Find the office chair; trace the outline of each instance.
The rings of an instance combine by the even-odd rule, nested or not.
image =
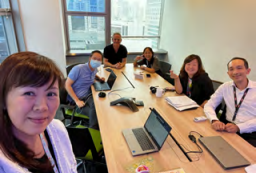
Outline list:
[[[67,65],[66,68],[67,75],[68,75],[72,68],[77,65],[78,65],[83,63],[75,63],[73,64]]]
[[[220,118],[224,113],[225,115],[226,107],[224,100],[222,100],[222,102],[216,107],[215,111],[218,118]],[[213,80],[212,81],[212,82],[214,90],[215,91],[217,90],[219,86],[223,84],[224,83],[219,81]]]
[[[74,122],[74,123],[67,126],[66,126],[70,139],[75,157],[79,159],[83,160],[83,168],[87,171],[91,172],[90,171],[89,169],[94,170],[98,170],[94,172],[107,172],[107,167],[105,161],[103,160],[103,156],[104,152],[103,151],[103,147],[99,130],[97,130],[83,126],[83,125],[79,124],[79,122]]]
[[[167,81],[173,85],[174,85],[174,80],[170,78],[170,72],[172,65],[167,62],[159,60],[160,71],[161,70],[163,74],[163,75],[162,77]]]
[[[60,100],[60,104],[59,109],[62,113],[64,117],[65,121],[66,119],[70,119],[71,123],[70,121],[71,125],[74,121],[83,121],[83,123],[89,125],[89,117],[86,115],[81,114],[76,112],[77,106],[75,105],[70,105],[67,100],[67,96],[68,94],[65,88],[63,87],[61,88],[60,89],[60,94],[59,92]]]

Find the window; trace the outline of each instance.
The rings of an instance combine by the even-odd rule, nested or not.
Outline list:
[[[67,39],[67,45],[69,53],[88,53],[96,49],[103,50],[105,46],[111,43],[111,37],[114,32],[120,32],[123,38],[122,44],[126,46],[129,52],[141,52],[146,47],[158,48],[160,24],[163,2],[165,0],[63,0],[64,3]]]
[[[157,49],[158,47],[160,24],[161,15],[163,0],[111,0],[111,36],[115,32],[119,32],[122,34],[123,38],[122,44],[126,46],[129,51],[142,51],[146,47],[151,47]]]
[[[71,53],[88,53],[96,49],[103,50],[106,44],[106,23],[108,16],[106,12],[106,6],[105,4],[107,0],[64,0],[67,31],[68,37],[68,48]]]
[[[15,32],[14,28],[13,21],[12,11],[10,7],[10,3],[9,0],[0,0],[0,63],[8,56],[18,51],[17,45]]]

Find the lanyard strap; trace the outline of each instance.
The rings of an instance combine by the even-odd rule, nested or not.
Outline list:
[[[237,87],[233,86],[234,99],[235,105],[235,110],[234,115],[232,119],[233,122],[236,118],[237,113],[245,97],[246,96],[249,89],[249,88],[246,89],[238,105],[237,103],[236,88]]]
[[[52,166],[55,173],[59,173],[57,167],[53,158],[51,154],[44,138],[43,134],[41,132],[40,136],[44,150],[45,151],[48,158],[51,163]]]
[[[192,79],[188,78],[187,90],[186,93],[188,97],[191,97],[191,93],[192,83]]]
[[[151,68],[151,65],[149,61],[147,60],[146,59],[146,64],[148,68]]]

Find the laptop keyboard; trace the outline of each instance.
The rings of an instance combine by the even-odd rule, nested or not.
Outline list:
[[[154,146],[153,145],[149,139],[145,132],[142,128],[138,128],[136,129],[132,129],[133,132],[137,140],[143,151],[147,150],[154,149]]]
[[[108,84],[106,83],[104,83],[96,82],[97,88],[99,90],[108,90],[109,88]]]

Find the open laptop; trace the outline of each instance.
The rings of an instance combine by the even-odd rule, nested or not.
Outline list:
[[[248,161],[236,150],[227,142],[220,136],[211,136],[207,137],[202,137],[198,139],[201,144],[208,150],[221,166],[225,169],[229,169],[241,167],[246,166],[250,164],[250,162]]]
[[[136,128],[130,129],[126,129],[122,131],[130,150],[133,156],[155,152],[159,151],[163,145],[167,137],[171,130],[171,128],[168,124],[159,114],[155,109],[151,109],[151,112],[146,122],[143,127]]]
[[[111,90],[114,83],[117,77],[113,71],[112,71],[109,76],[107,82],[102,83],[98,81],[95,81],[94,84],[93,84],[96,91],[104,91]]]

